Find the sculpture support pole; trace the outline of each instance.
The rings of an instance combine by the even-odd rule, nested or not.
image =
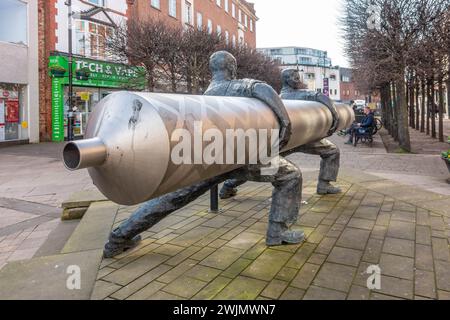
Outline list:
[[[215,185],[210,191],[210,212],[213,213],[219,213],[219,192],[218,185]]]

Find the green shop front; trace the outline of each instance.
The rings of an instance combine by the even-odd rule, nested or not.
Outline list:
[[[75,137],[82,137],[85,132],[90,113],[94,110],[97,103],[112,92],[122,90],[143,90],[145,86],[145,72],[143,68],[94,60],[83,58],[74,57],[73,64],[73,104],[75,107],[74,118],[75,116],[74,131]],[[49,72],[52,79],[52,141],[64,141],[67,136],[67,119],[69,108],[69,83],[68,60],[67,56],[61,55],[50,56],[49,63]]]

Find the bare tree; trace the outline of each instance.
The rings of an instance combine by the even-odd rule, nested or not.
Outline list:
[[[411,148],[408,125],[423,129],[424,116],[423,111],[425,107],[423,102],[421,108],[422,123],[409,118],[417,117],[420,113],[415,105],[419,100],[418,81],[422,83],[421,96],[425,96],[425,88],[422,84],[427,83],[429,90],[427,119],[431,118],[435,111],[434,104],[434,80],[443,81],[442,64],[443,58],[441,45],[436,45],[436,39],[446,34],[437,28],[443,26],[444,17],[448,10],[450,2],[446,0],[345,0],[346,12],[342,19],[343,30],[345,35],[346,50],[360,78],[365,78],[366,86],[370,88],[380,88],[383,92],[383,115],[390,133],[399,140],[400,147],[410,152]],[[435,121],[431,120],[431,133],[436,134],[433,128]],[[445,39],[440,42],[445,43]]]
[[[108,39],[106,45],[106,51],[111,58],[123,63],[130,63],[133,65],[143,66],[145,68],[148,88],[149,91],[154,91],[158,80],[159,67],[161,64],[161,57],[164,52],[164,44],[167,39],[167,26],[159,20],[147,20],[143,21],[137,20],[132,20],[126,25],[122,25],[116,28]]]

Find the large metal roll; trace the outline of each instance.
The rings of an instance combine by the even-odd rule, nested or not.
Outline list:
[[[87,168],[94,183],[107,198],[119,204],[132,205],[144,202],[156,197],[233,170],[239,167],[243,164],[206,164],[193,153],[193,163],[173,163],[171,155],[180,139],[173,139],[173,133],[178,129],[185,129],[191,133],[193,149],[198,141],[194,136],[200,132],[204,133],[211,129],[222,133],[225,138],[229,129],[253,129],[270,131],[278,128],[278,122],[269,107],[257,99],[234,97],[220,97],[128,92],[115,92],[99,102],[90,117],[86,131],[85,140],[68,143],[63,152],[64,163],[69,170],[77,170]],[[292,122],[292,138],[283,151],[287,151],[299,146],[322,139],[326,136],[332,124],[332,115],[325,105],[315,102],[285,100],[285,104]],[[353,111],[348,105],[338,104],[337,109],[340,117],[339,130],[348,127],[355,120]],[[228,141],[224,141],[223,156],[231,150],[226,150]],[[202,148],[206,148],[209,142],[200,142]]]

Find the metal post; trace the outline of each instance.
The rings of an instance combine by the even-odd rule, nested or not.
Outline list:
[[[68,141],[73,141],[74,139],[73,127],[74,123],[74,116],[73,111],[74,113],[73,98],[73,55],[72,50],[73,52],[72,45],[72,0],[67,0],[66,4],[68,7],[68,62],[69,90],[68,94],[69,98],[69,110],[67,119],[68,121]]]
[[[210,212],[213,213],[219,213],[219,194],[218,185],[217,185],[211,189],[210,192]]]

